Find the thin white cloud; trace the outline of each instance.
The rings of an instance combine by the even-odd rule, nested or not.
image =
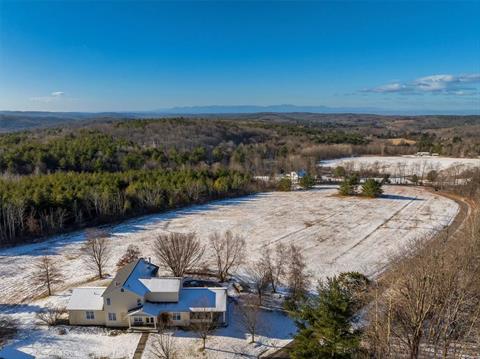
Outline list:
[[[364,91],[369,92],[383,93],[396,92],[400,92],[405,91],[408,89],[405,84],[397,83],[391,83],[385,85],[379,86],[371,89],[367,89]]]
[[[480,84],[480,74],[472,74],[455,75],[447,74],[439,74],[421,77],[409,82],[397,82],[363,90],[363,92],[384,93],[408,93],[412,94],[427,93],[439,93],[462,96],[476,94],[478,91],[478,84]]]
[[[65,92],[61,91],[54,91],[48,96],[44,96],[32,97],[31,96],[30,101],[46,103],[51,103],[57,101],[59,101],[65,94]]]

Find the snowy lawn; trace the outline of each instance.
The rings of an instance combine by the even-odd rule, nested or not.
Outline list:
[[[413,176],[411,175],[426,176],[430,171],[434,170],[438,172],[451,169],[455,169],[459,172],[474,167],[480,167],[480,158],[457,158],[429,156],[422,157],[414,156],[361,156],[359,157],[350,157],[321,161],[320,165],[327,167],[335,167],[340,166],[349,167],[357,171],[363,169],[374,169],[381,173],[387,173],[394,177]]]
[[[203,353],[200,349],[202,346],[202,341],[191,331],[178,330],[173,333],[174,337],[174,346],[179,352],[181,358],[208,358],[215,359],[248,357],[257,358],[259,354],[265,353],[277,350],[287,344],[296,331],[294,323],[289,317],[282,313],[277,311],[261,311],[258,330],[254,343],[250,343],[250,336],[239,323],[237,310],[235,304],[230,304],[229,308],[230,320],[230,324],[228,327],[216,329],[206,341],[206,349]],[[158,334],[150,334],[144,353],[143,358],[148,359],[153,359],[156,357],[152,353],[152,344],[157,340]]]
[[[45,325],[41,325],[36,317],[36,313],[45,307],[61,307],[66,305],[70,296],[69,292],[57,294],[45,299],[36,300],[29,304],[22,304],[0,305],[0,314],[6,314],[19,321],[20,327],[19,335],[6,349],[7,355],[0,351],[0,357],[8,359],[15,358],[21,353],[29,354],[36,358],[97,358],[101,357],[118,359],[132,357],[141,334],[119,332],[118,335],[112,335],[113,331],[98,327],[81,327],[63,326],[49,327]]]
[[[296,243],[304,249],[310,271],[318,278],[353,269],[373,276],[384,268],[390,255],[415,238],[430,236],[450,223],[458,212],[458,205],[453,201],[420,188],[387,186],[383,198],[374,199],[338,197],[334,186],[323,186],[310,191],[264,193],[241,198],[214,202],[181,210],[134,219],[108,228],[114,249],[109,268],[110,273],[114,274],[116,262],[130,244],[137,244],[145,255],[153,258],[152,243],[158,234],[175,231],[184,232],[195,231],[204,242],[208,244],[208,235],[215,231],[231,230],[246,237],[248,260],[257,260],[260,248],[281,242],[285,244]],[[89,280],[94,274],[86,268],[80,254],[80,248],[84,240],[84,231],[54,237],[44,242],[0,250],[0,314],[9,314],[19,319],[23,329],[18,340],[10,346],[38,357],[87,357],[92,354],[114,358],[131,357],[139,338],[138,334],[122,334],[112,337],[103,328],[69,328],[67,334],[61,335],[56,329],[34,326],[34,314],[50,301],[60,304],[68,301],[69,288]],[[254,354],[291,337],[293,323],[279,312],[266,313],[271,328],[264,329],[259,340],[264,346],[250,344],[234,320],[228,328],[218,330],[214,338],[208,341],[209,354],[224,358],[225,353],[239,351]],[[35,260],[45,254],[56,255],[66,279],[63,289],[57,290],[61,295],[39,300],[27,299],[40,293],[31,284]],[[194,333],[178,332],[179,340],[195,348]]]

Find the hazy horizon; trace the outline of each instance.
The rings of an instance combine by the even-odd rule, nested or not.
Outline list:
[[[319,105],[317,106],[300,106],[289,104],[282,104],[280,105],[267,105],[263,106],[247,105],[214,105],[192,106],[180,106],[141,110],[114,110],[92,111],[71,110],[67,111],[33,110],[17,110],[13,109],[9,110],[0,109],[0,113],[46,113],[59,114],[63,113],[80,114],[125,114],[150,115],[154,116],[159,115],[163,116],[178,115],[219,115],[273,113],[300,113],[325,114],[339,114],[350,113],[354,114],[389,115],[406,115],[410,116],[423,115],[457,115],[459,116],[480,115],[480,109],[443,110],[427,109],[408,109],[400,110],[376,108],[372,107],[368,108],[331,107]]]

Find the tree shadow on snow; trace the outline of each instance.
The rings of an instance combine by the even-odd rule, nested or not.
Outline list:
[[[12,314],[25,313],[29,313],[38,312],[44,308],[37,305],[23,304],[4,304],[0,303],[0,313],[3,314]]]
[[[161,226],[161,222],[167,223],[177,218],[217,210],[219,206],[235,206],[252,202],[260,198],[268,196],[268,193],[259,193],[240,197],[226,199],[216,200],[204,204],[200,204],[178,209],[171,210],[129,219],[116,224],[101,225],[94,228],[105,230],[114,241],[118,237],[148,230],[151,225],[157,225]],[[63,248],[68,245],[84,242],[86,238],[86,229],[84,229],[64,234],[56,235],[42,241],[0,250],[0,258],[14,256],[34,256],[55,255]]]
[[[382,199],[397,200],[416,201],[424,201],[424,199],[416,197],[406,196],[397,195],[389,194],[383,194],[379,197],[377,198]]]

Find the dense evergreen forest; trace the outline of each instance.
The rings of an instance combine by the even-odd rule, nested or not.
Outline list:
[[[11,243],[23,238],[30,238],[60,232],[69,228],[76,228],[89,224],[105,223],[138,214],[170,209],[186,205],[224,197],[245,194],[255,190],[248,175],[233,171],[219,169],[215,171],[205,170],[133,170],[112,173],[108,172],[86,173],[62,172],[46,175],[26,176],[21,178],[0,180],[0,228],[0,243]]]
[[[469,155],[480,149],[480,145],[456,132],[416,132],[409,128],[400,131],[398,126],[372,125],[376,118],[368,120],[369,125],[349,117],[335,125],[331,122],[319,123],[310,120],[286,119],[194,119],[110,120],[67,125],[57,128],[0,134],[0,245],[17,243],[43,236],[85,226],[109,222],[144,213],[169,209],[210,200],[249,193],[265,188],[265,184],[255,182],[254,175],[264,176],[302,169],[315,173],[318,160],[342,156],[366,154],[410,154],[420,150],[437,152],[447,155]],[[395,144],[390,142],[390,137],[403,139]]]

